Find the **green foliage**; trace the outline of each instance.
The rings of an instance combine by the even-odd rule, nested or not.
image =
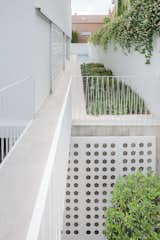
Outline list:
[[[117,0],[117,4],[115,14],[115,16],[122,16],[120,15],[124,14],[125,11],[128,10],[128,9],[130,5],[130,0]]]
[[[78,43],[78,33],[76,31],[72,31],[72,38],[71,43]]]
[[[88,97],[93,99],[92,101],[88,101],[86,105],[87,105],[87,113],[94,115],[101,114],[99,115],[108,114],[117,114],[115,115],[124,114],[131,114],[136,112],[136,114],[144,114],[146,110],[145,104],[143,99],[127,85],[125,83],[119,82],[116,78],[112,78],[113,74],[111,70],[106,70],[103,64],[97,63],[89,63],[85,64],[81,64],[81,70],[83,78],[84,84],[84,91],[86,95],[86,84],[88,85],[87,90]],[[119,99],[119,104],[117,104],[114,96],[118,96],[117,95],[119,91],[121,93]],[[103,97],[103,101],[101,95],[107,96],[107,101]]]
[[[120,46],[129,52],[132,49],[139,52],[139,53],[144,54],[147,64],[149,64],[152,56],[153,48],[153,39],[154,35],[160,35],[160,0],[131,0],[130,3],[130,7],[121,15],[112,19],[112,21],[105,25],[96,33],[91,36],[89,40],[91,42],[95,45],[101,45],[104,49],[107,48],[108,43],[112,41],[115,46]]]
[[[112,71],[110,70],[106,70],[103,64],[97,63],[90,63],[86,64],[81,64],[81,71],[83,76],[112,76]]]
[[[114,187],[111,203],[111,207],[106,210],[105,215],[107,219],[105,225],[105,235],[108,240],[160,240],[160,181],[158,177],[150,173],[148,176],[145,176],[139,172],[133,175],[130,175],[124,178],[119,178]]]
[[[105,15],[103,22],[105,23],[103,24],[107,24],[111,21],[110,17],[106,16]]]

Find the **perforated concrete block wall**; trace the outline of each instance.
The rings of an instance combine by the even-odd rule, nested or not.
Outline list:
[[[79,239],[77,240],[96,239],[94,240],[104,239],[103,232],[105,220],[104,212],[110,203],[110,199],[114,184],[118,176],[124,176],[130,173],[133,173],[138,170],[142,171],[145,175],[151,168],[154,172],[156,168],[155,144],[156,140],[153,136],[141,137],[139,136],[135,137],[129,136],[131,137],[72,137],[71,144],[70,158],[68,165],[68,172],[66,190],[64,221],[62,240],[70,239],[71,240]]]

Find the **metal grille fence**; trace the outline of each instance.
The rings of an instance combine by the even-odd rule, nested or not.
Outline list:
[[[68,167],[68,172],[66,190],[65,211],[64,215],[63,240],[76,240],[74,239],[83,240],[100,240],[104,239],[103,233],[105,220],[104,212],[109,205],[111,193],[117,177],[127,175],[135,172],[139,170],[145,174],[151,170],[155,171],[156,167],[155,144],[155,137],[148,136],[144,137],[136,136],[123,137],[72,137],[70,156]]]
[[[148,114],[149,112],[142,97],[133,89],[128,85],[124,82],[127,82],[130,77],[116,76],[84,76],[83,79],[84,88],[86,103],[86,109],[88,114],[95,115],[117,115],[140,114]]]
[[[2,163],[7,155],[15,144],[18,139],[22,133],[24,129],[24,127],[19,127],[19,126],[17,127],[0,127],[0,163]]]
[[[28,124],[33,118],[35,105],[35,93],[34,82],[32,78],[33,77],[27,77],[27,78],[21,81],[14,82],[0,89],[0,163],[4,160],[7,155],[15,144],[18,139],[25,128]]]

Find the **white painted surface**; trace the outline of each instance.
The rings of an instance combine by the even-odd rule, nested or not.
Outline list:
[[[32,75],[33,71],[32,67],[34,62],[33,55],[35,45],[32,37],[34,33],[33,31],[34,25],[34,9],[31,3],[31,0],[26,1],[24,0],[16,0],[15,2],[11,2],[7,0],[2,3],[1,7],[0,18],[0,28],[3,33],[1,36],[0,53],[1,51],[0,60],[0,88],[12,82],[21,81],[27,77]]]
[[[66,179],[68,162],[71,131],[71,90],[70,85],[66,94],[67,98],[64,102],[66,103],[63,109],[63,118],[59,122],[59,133],[57,141],[57,147],[54,140],[52,148],[56,150],[55,154],[54,165],[52,169],[49,165],[48,168],[48,172],[46,172],[46,178],[48,178],[49,172],[50,170],[52,175],[51,175],[48,192],[42,221],[38,240],[45,240],[43,239],[51,240],[56,239],[57,235],[60,236],[63,228],[63,224],[64,202],[65,197]],[[50,161],[53,162],[53,149],[50,155]],[[41,204],[39,209],[37,209],[37,213],[41,210]],[[41,201],[42,195],[40,195],[40,203]],[[46,187],[44,184],[44,188]],[[31,240],[34,238],[30,238]],[[35,227],[35,225],[32,226]]]
[[[39,15],[37,11],[35,11],[33,3],[31,0],[26,1],[24,0],[18,0],[14,3],[7,0],[2,3],[0,18],[0,27],[2,32],[0,50],[1,54],[0,59],[0,88],[14,82],[20,81],[24,79],[30,75],[35,82],[36,88],[36,102],[35,109],[37,110],[40,106],[48,94],[49,90],[49,28],[49,24],[46,19]],[[28,99],[30,96],[28,94]]]
[[[36,94],[35,99],[35,110],[38,110],[49,93],[50,89],[51,72],[50,71],[50,23],[48,19],[35,8],[36,6],[32,0],[17,0],[13,2],[6,0],[1,3],[0,18],[0,27],[2,34],[1,33],[0,56],[0,88],[14,82],[21,81],[30,75],[35,82],[35,90]],[[70,1],[62,0],[57,0],[53,1],[47,0],[49,1],[42,1],[47,13],[50,12],[53,22],[63,31],[70,36],[70,12]]]
[[[36,28],[35,31],[35,36],[33,36],[33,41],[35,44],[34,52],[32,53],[34,61],[33,72],[33,77],[35,80],[35,95],[36,97],[35,102],[36,110],[38,110],[41,106],[46,98],[49,94],[51,85],[51,77],[50,70],[51,72],[50,63],[50,54],[51,49],[50,42],[50,23],[47,18],[44,17],[40,12],[36,11],[35,20],[35,24],[34,28]]]
[[[64,218],[64,223],[63,240],[73,240],[77,239],[82,240],[84,239],[89,240],[101,240],[105,239],[103,232],[106,219],[104,215],[105,210],[110,206],[111,191],[113,191],[113,187],[118,177],[134,173],[139,170],[146,174],[150,170],[156,171],[156,138],[152,136],[115,136],[117,137],[110,136],[106,137],[98,136],[92,137],[72,137],[71,144],[71,148],[70,161],[68,165],[68,173],[66,193],[66,203]]]
[[[60,81],[54,94],[50,97],[48,99],[43,107],[37,115],[31,126],[19,143],[6,160],[0,170],[0,193],[1,197],[0,212],[0,223],[1,227],[0,236],[0,240],[37,240],[43,215],[51,179],[51,174],[54,183],[52,191],[53,195],[53,202],[54,206],[53,211],[56,210],[53,214],[53,239],[56,239],[56,234],[57,228],[60,229],[60,222],[62,225],[62,218],[64,195],[65,174],[66,164],[68,160],[68,154],[70,135],[71,123],[70,80],[70,73],[68,68]],[[59,175],[59,170],[62,166],[63,171]],[[59,220],[57,216],[59,210]],[[49,240],[52,238],[42,238]],[[46,227],[46,235],[48,233]]]
[[[83,43],[71,43],[71,51],[70,49],[71,53],[71,54],[76,55],[88,55],[89,53],[89,45],[86,43],[87,44]]]
[[[75,55],[71,57],[72,73],[72,119],[77,119],[86,118],[86,113],[85,100],[83,86],[83,80],[81,76],[81,72],[80,65],[79,63],[76,55]]]
[[[58,26],[70,37],[71,35],[71,0],[35,0],[35,7],[41,8],[41,11],[50,18],[52,22],[53,22]]]
[[[160,47],[160,43],[159,38],[154,38],[154,50],[150,65],[145,65],[145,57],[137,52],[133,52],[132,50],[130,54],[125,54],[123,50],[119,49],[115,50],[113,46],[109,45],[106,51],[101,48],[90,45],[89,50],[90,57],[95,61],[103,63],[107,69],[111,69],[115,75],[135,75],[135,80],[132,84],[133,87],[136,88],[139,93],[145,100],[149,108],[154,115],[160,117],[159,105],[160,99],[159,88],[160,90],[160,72],[159,61]]]
[[[52,87],[52,92],[55,89],[58,82],[58,80],[65,66],[65,40],[64,35],[60,28],[58,28],[55,24],[51,24],[51,69]]]
[[[7,126],[9,122],[11,125],[16,124],[18,124],[20,121],[26,123],[33,119],[34,112],[35,98],[35,85],[33,80],[31,77],[27,77],[27,78],[21,81],[16,82],[12,84],[8,85],[0,90],[0,125],[3,126]]]
[[[80,117],[76,119],[76,118],[73,119],[72,124],[74,126],[114,126],[112,127],[119,126],[160,126],[160,121],[152,116],[153,115],[126,115],[118,116],[120,115],[98,116],[92,116],[84,115]]]

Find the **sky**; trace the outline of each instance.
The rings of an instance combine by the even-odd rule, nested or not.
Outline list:
[[[76,14],[74,13],[81,14],[105,14],[107,13],[109,8],[111,5],[112,0],[72,0],[72,14]]]

